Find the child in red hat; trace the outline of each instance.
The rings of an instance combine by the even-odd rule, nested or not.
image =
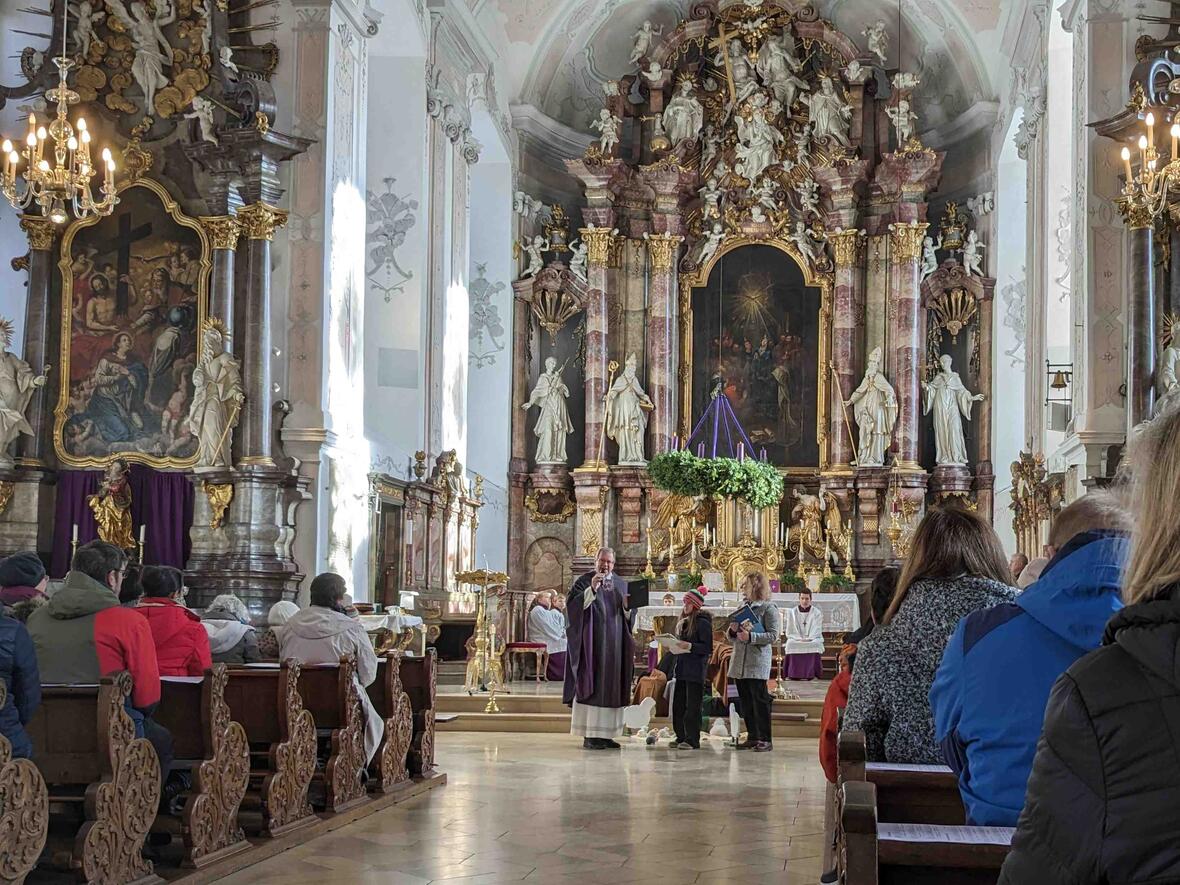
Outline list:
[[[713,649],[713,627],[711,615],[702,609],[708,588],[702,586],[685,591],[683,601],[682,616],[677,625],[675,634],[682,644],[670,650],[676,655],[674,668],[675,686],[672,707],[673,724],[676,737],[670,746],[680,749],[699,749],[703,691],[706,667]]]

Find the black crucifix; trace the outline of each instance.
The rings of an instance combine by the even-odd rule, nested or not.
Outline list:
[[[129,290],[124,278],[130,274],[131,247],[134,243],[147,237],[152,233],[152,226],[150,222],[133,229],[132,224],[131,211],[126,211],[118,215],[118,234],[114,239],[96,244],[100,255],[116,252],[116,315],[126,316],[129,305]]]

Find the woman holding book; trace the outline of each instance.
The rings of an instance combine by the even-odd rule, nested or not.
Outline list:
[[[689,589],[684,595],[682,615],[676,627],[677,642],[670,650],[674,656],[674,675],[675,681],[672,712],[675,737],[669,746],[680,749],[699,749],[703,690],[706,666],[713,649],[713,627],[710,613],[702,609],[708,589],[701,587]]]
[[[737,745],[737,749],[751,749],[761,752],[772,750],[771,719],[771,706],[773,699],[766,686],[771,673],[773,644],[781,632],[781,618],[776,606],[770,602],[770,589],[765,574],[754,572],[747,575],[742,584],[742,592],[746,605],[736,613],[728,629],[728,634],[733,642],[733,652],[730,662],[729,677],[735,681],[741,706],[741,714],[747,728],[747,740]]]

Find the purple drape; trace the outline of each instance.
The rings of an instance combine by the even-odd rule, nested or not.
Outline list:
[[[133,535],[138,538],[141,524],[146,526],[144,563],[169,565],[184,569],[192,546],[189,535],[193,517],[194,488],[188,474],[159,471],[140,464],[131,464],[129,474],[132,502]],[[54,577],[61,577],[68,571],[71,552],[72,527],[77,524],[79,546],[98,537],[97,527],[85,499],[99,490],[104,471],[60,470],[57,478],[54,534],[50,573]]]

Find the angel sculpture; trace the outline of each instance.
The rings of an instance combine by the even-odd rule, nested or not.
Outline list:
[[[906,92],[911,91],[917,87],[921,82],[918,76],[909,72],[899,72],[893,76],[892,83],[894,90],[898,92]]]
[[[790,234],[788,238],[796,247],[802,256],[808,260],[813,268],[822,263],[824,243],[823,238],[807,228],[803,221],[796,221],[794,232]]]
[[[622,123],[622,119],[615,115],[607,108],[600,109],[599,118],[590,123],[591,128],[596,129],[601,133],[599,140],[600,149],[603,155],[610,155],[619,141]]]
[[[757,72],[774,96],[784,107],[788,109],[794,104],[798,93],[810,91],[810,84],[796,75],[803,69],[803,62],[798,59],[794,40],[786,29],[777,41],[773,35],[767,38],[759,52],[756,68]]]
[[[936,271],[938,267],[937,250],[943,248],[943,239],[940,233],[937,243],[929,236],[924,237],[922,249],[921,268],[921,275],[920,279],[924,280]]]
[[[869,51],[877,56],[882,66],[887,65],[888,35],[886,28],[886,22],[882,20],[878,21],[866,27],[861,33],[868,40]]]
[[[192,101],[192,111],[184,114],[184,118],[197,120],[201,137],[205,141],[218,145],[218,138],[215,132],[215,125],[213,117],[214,106],[211,101],[197,94]]]
[[[90,46],[93,40],[97,39],[94,27],[106,18],[106,12],[96,11],[90,0],[80,0],[75,11],[76,19],[74,37],[83,57],[89,54]]]
[[[536,234],[530,242],[527,238],[518,244],[519,250],[528,256],[528,264],[521,278],[535,277],[544,266],[543,253],[551,249],[551,244],[548,238]]]
[[[806,554],[821,560],[835,553],[847,559],[849,537],[844,527],[837,499],[831,492],[823,492],[822,497],[803,492],[796,488],[791,493],[796,502],[791,512],[791,522],[799,528],[790,534],[799,540],[791,544],[791,549],[796,551],[801,559]]]
[[[837,143],[846,148],[851,148],[848,132],[852,116],[852,107],[837,90],[833,78],[824,75],[821,79],[821,89],[817,92],[803,97],[809,108],[808,121],[817,139],[826,138]]]
[[[240,73],[238,66],[233,60],[233,50],[229,45],[225,45],[220,48],[219,56],[220,64],[235,75]]]
[[[662,120],[671,143],[675,145],[686,139],[695,139],[701,131],[703,125],[704,111],[701,102],[695,97],[691,80],[685,79],[680,81],[678,89],[664,110]]]
[[[762,179],[757,186],[751,189],[750,196],[755,199],[757,205],[771,212],[775,212],[779,209],[775,196],[777,187],[775,181],[768,177]]]
[[[192,11],[200,17],[202,21],[201,42],[202,40],[202,51],[204,55],[209,55],[210,51],[210,42],[212,30],[212,18],[209,12],[208,5],[208,0],[192,0]]]
[[[569,244],[572,254],[569,265],[569,271],[583,281],[587,281],[587,267],[588,247],[579,237]]]
[[[659,61],[652,61],[647,70],[641,71],[641,75],[654,87],[663,77],[665,74]]]
[[[711,260],[718,250],[722,242],[725,238],[724,230],[720,222],[715,222],[711,230],[706,236],[702,244],[697,260],[697,265],[702,268]]]
[[[635,64],[648,53],[656,37],[662,36],[663,30],[662,24],[658,29],[654,29],[650,20],[645,20],[640,28],[633,36],[633,46],[630,63]]]
[[[812,178],[805,178],[796,185],[795,190],[800,200],[800,205],[804,216],[811,215],[819,216],[819,184]]]
[[[962,248],[962,261],[965,271],[970,275],[980,277],[984,276],[981,268],[982,252],[985,247],[983,243],[979,241],[976,231],[972,230],[968,234]]]
[[[734,169],[749,182],[757,181],[766,168],[777,162],[777,150],[784,140],[782,132],[771,123],[774,114],[768,105],[769,101],[765,93],[759,93],[752,99],[748,116],[739,116],[737,122],[739,143],[736,149],[737,162]]]
[[[698,192],[702,199],[702,214],[704,218],[721,218],[720,203],[723,193],[720,188],[716,177],[710,177],[704,186]]]
[[[721,137],[713,124],[707,124],[702,139],[701,166],[701,170],[706,170],[717,155],[720,148],[721,141]]]
[[[900,98],[896,106],[886,107],[885,112],[895,129],[899,148],[904,146],[914,134],[914,128],[919,116],[913,111],[909,101],[904,98]]]
[[[858,59],[853,59],[844,70],[845,78],[851,83],[860,83],[863,77],[867,75],[868,69],[864,67]]]
[[[810,146],[811,130],[809,124],[805,124],[794,132],[792,139],[795,147],[795,161],[796,165],[807,165],[810,160]]]
[[[142,0],[132,0],[129,11],[121,0],[106,0],[111,12],[127,31],[132,41],[135,52],[130,72],[144,95],[144,114],[154,113],[154,99],[157,91],[169,84],[162,68],[173,63],[172,49],[162,30],[163,26],[171,24],[176,20],[176,10],[169,0],[159,0],[154,18],[149,14],[146,6]]]

